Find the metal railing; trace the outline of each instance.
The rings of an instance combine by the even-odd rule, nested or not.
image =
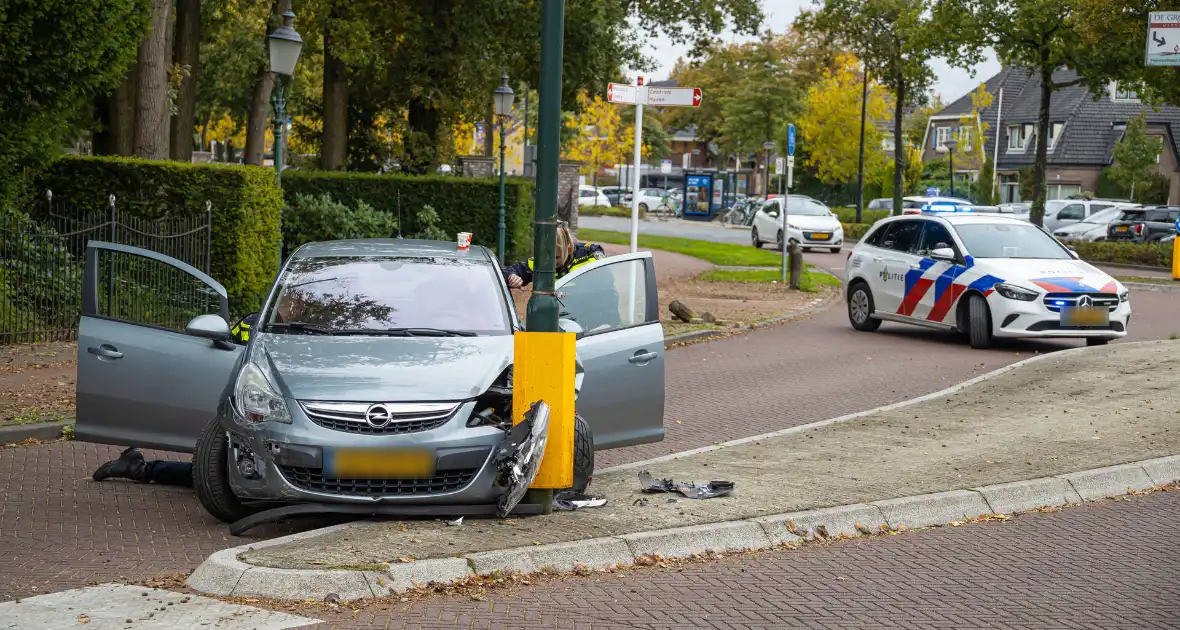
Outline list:
[[[176,258],[208,273],[211,262],[211,202],[201,214],[149,220],[118,211],[118,199],[111,194],[107,208],[101,212],[77,212],[48,193],[35,203],[29,214],[0,212],[0,344],[75,340],[80,309],[86,244],[92,240],[106,241],[148,249]],[[158,302],[173,300],[173,293],[200,290],[191,288],[167,265],[128,264],[114,260],[101,266],[105,298],[103,311],[117,317],[137,316],[132,321],[175,327],[169,316],[166,321],[149,321],[165,316]]]

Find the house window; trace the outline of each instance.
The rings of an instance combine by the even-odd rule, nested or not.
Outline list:
[[[1051,151],[1054,149],[1056,142],[1064,126],[1064,123],[1051,123],[1049,131],[1049,143],[1048,150]]]
[[[1079,195],[1081,192],[1081,187],[1077,185],[1047,185],[1047,199],[1051,200],[1068,199],[1074,195]]]
[[[1028,137],[1026,136],[1027,126],[1023,125],[1010,125],[1008,128],[1008,151],[1024,151]]]
[[[936,131],[935,148],[939,151],[946,151],[946,147],[945,145],[946,141],[950,139],[951,132],[951,128],[947,127],[938,127]]]
[[[972,127],[959,127],[959,151],[964,153],[972,151]]]
[[[1131,86],[1120,85],[1118,82],[1113,82],[1111,88],[1112,100],[1117,101],[1139,102],[1139,97],[1136,90]]]
[[[895,139],[893,135],[886,135],[882,137],[881,146],[882,144],[882,150],[888,152],[893,152],[896,148],[895,143]]]

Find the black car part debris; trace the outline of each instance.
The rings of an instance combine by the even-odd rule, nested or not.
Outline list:
[[[496,471],[496,485],[504,489],[498,504],[497,514],[501,517],[507,516],[520,501],[535,478],[541,463],[546,444],[550,409],[546,402],[538,401],[533,403],[521,422],[510,429],[494,455]]]
[[[677,493],[689,499],[705,499],[729,495],[734,491],[734,483],[729,481],[711,481],[707,484],[685,483],[676,483],[671,479],[665,479],[655,480],[649,472],[645,470],[639,473],[639,479],[642,493]]]
[[[555,493],[552,504],[553,510],[558,511],[574,511],[584,508],[596,508],[605,506],[607,503],[607,499],[593,496],[571,490],[566,490]]]

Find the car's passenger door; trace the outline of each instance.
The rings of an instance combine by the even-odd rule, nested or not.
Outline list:
[[[612,448],[663,440],[664,382],[664,335],[659,319],[659,309],[654,267],[650,251],[607,258],[576,270],[559,281],[556,288],[562,304],[561,317],[575,321],[585,330],[576,345],[585,373],[577,404],[578,411],[593,429],[596,448]]]
[[[922,236],[915,255],[919,258],[919,267],[915,274],[913,295],[908,296],[910,301],[906,303],[910,316],[936,323],[944,323],[950,317],[950,324],[954,323],[952,315],[953,307],[966,287],[955,284],[955,280],[967,270],[961,249],[946,226],[936,220],[923,220]],[[954,261],[935,260],[930,256],[935,249],[951,249],[954,253]],[[911,303],[916,306],[910,308]]]
[[[779,217],[781,210],[781,200],[775,199],[765,201],[757,211],[754,220],[754,226],[757,230],[761,242],[777,243],[777,236],[781,225]]]
[[[243,348],[231,343],[195,337],[183,332],[188,321],[198,315],[217,314],[228,320],[228,302],[225,288],[204,273],[176,259],[144,249],[110,243],[90,242],[87,247],[78,342],[76,401],[77,405],[76,440],[192,452],[201,429],[211,420]]]
[[[916,286],[916,278],[921,276],[921,258],[915,254],[919,242],[923,221],[919,219],[907,219],[891,223],[887,232],[883,234],[877,250],[873,257],[873,262],[878,271],[873,283],[875,308],[878,312],[890,314],[910,315],[914,307],[904,300]]]

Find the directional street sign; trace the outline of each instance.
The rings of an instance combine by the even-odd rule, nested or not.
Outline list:
[[[647,101],[643,104],[654,106],[664,107],[669,106],[680,106],[699,107],[702,100],[702,93],[700,88],[663,88],[649,87],[647,91]]]
[[[614,83],[608,84],[608,101],[612,103],[636,104],[638,88],[630,85]]]
[[[785,172],[786,164],[784,158],[780,157],[775,158],[775,175],[781,175]]]
[[[1167,11],[1149,13],[1148,35],[1146,45],[1145,66],[1180,66],[1180,11]]]
[[[795,151],[795,138],[796,136],[795,131],[795,127],[793,124],[789,124],[788,128],[787,145],[787,151],[788,155],[793,156]]]

